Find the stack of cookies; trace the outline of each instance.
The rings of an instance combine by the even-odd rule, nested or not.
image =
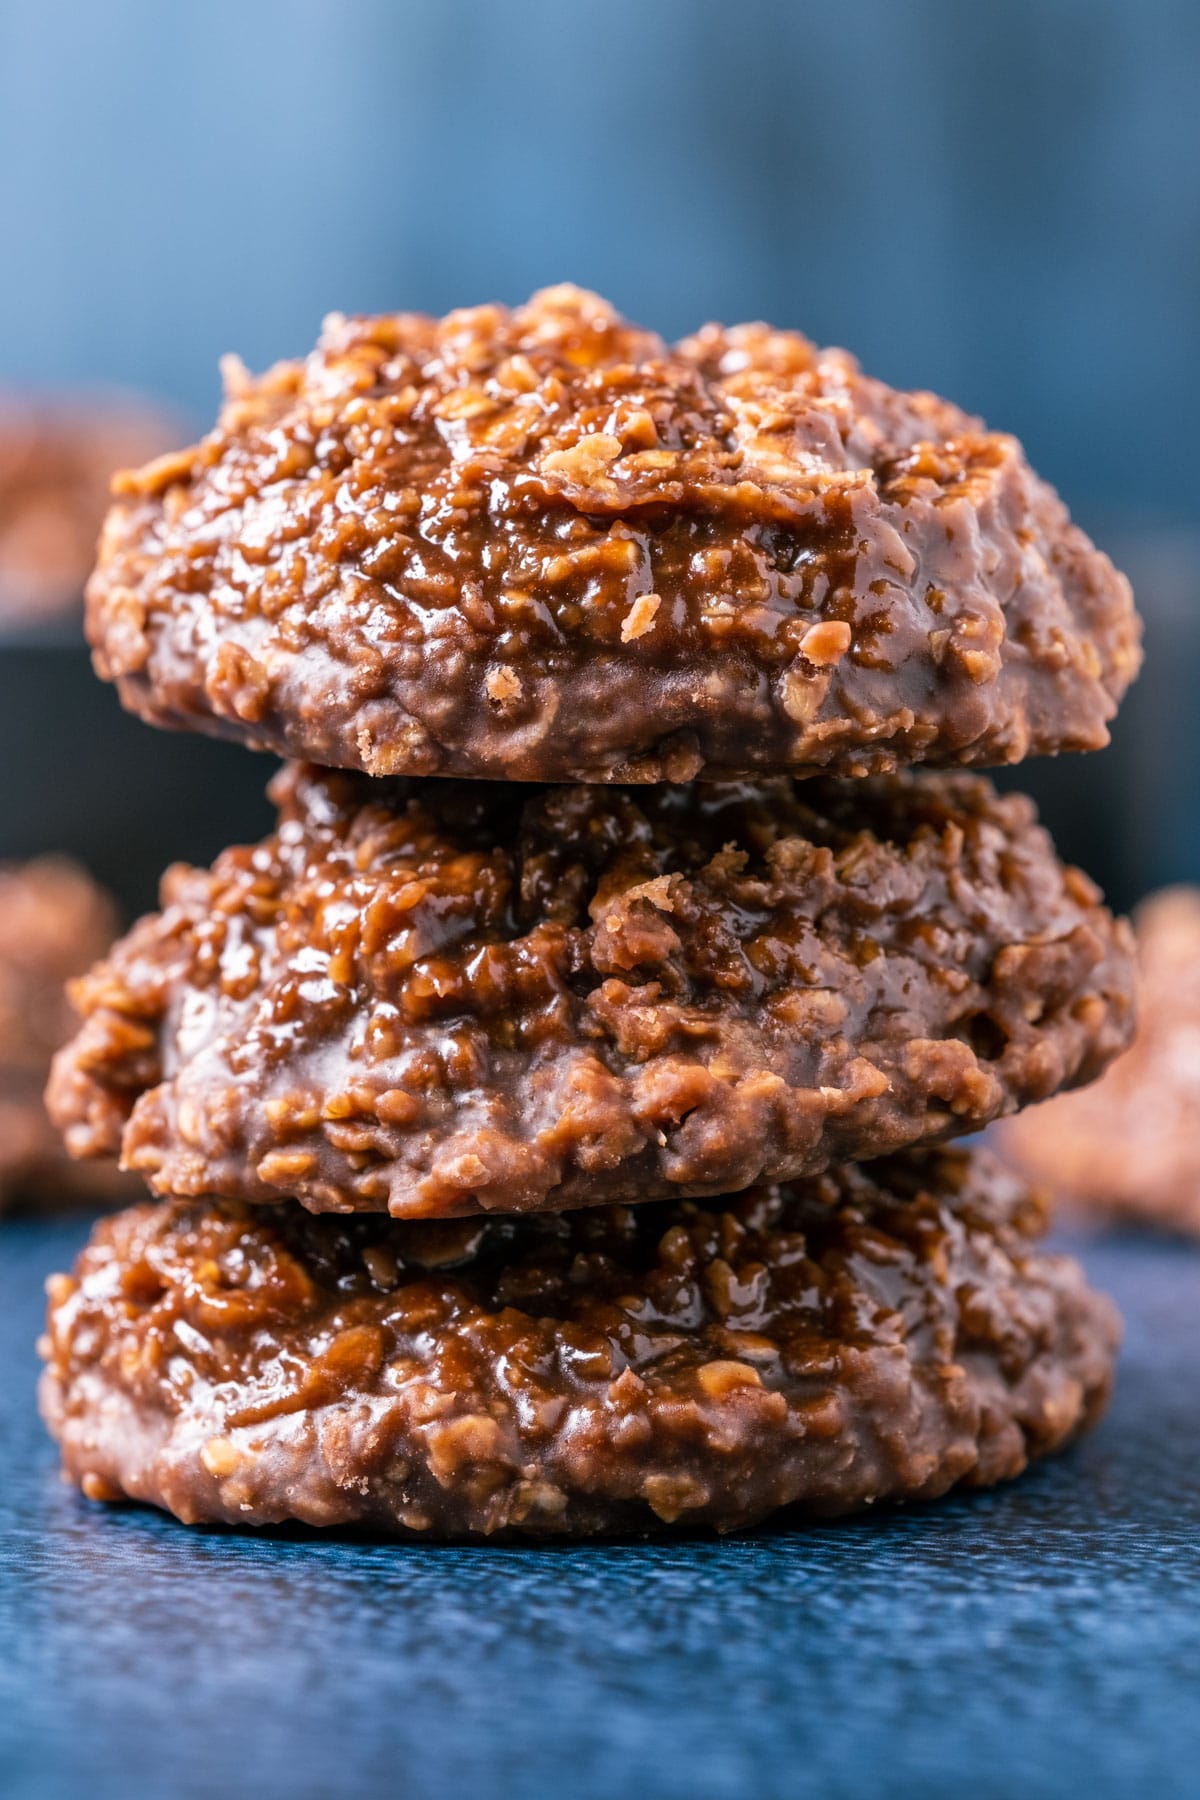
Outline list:
[[[304,1522],[450,1536],[745,1526],[784,1506],[823,1516],[1008,1478],[1094,1420],[1110,1388],[1117,1321],[1070,1260],[1041,1251],[1042,1204],[979,1152],[940,1147],[1021,1106],[1098,1076],[1133,1031],[1131,939],[1084,875],[1061,864],[1029,805],[963,769],[1099,745],[1140,657],[1131,592],[1008,439],[929,394],[896,392],[792,332],[711,327],[671,348],[579,289],[557,288],[519,308],[329,321],[313,355],[254,379],[233,364],[218,426],[200,445],[120,478],[88,599],[96,668],[150,722],[217,733],[283,756],[272,836],[164,878],[162,901],[72,993],[83,1023],[55,1064],[49,1105],[75,1156],[123,1159],[157,1197],[101,1223],[73,1274],[52,1281],[42,1404],[69,1473],[90,1496],[150,1500],[188,1521]]]

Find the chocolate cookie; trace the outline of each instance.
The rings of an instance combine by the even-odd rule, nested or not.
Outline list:
[[[189,1522],[351,1524],[449,1537],[509,1532],[574,1535],[675,1525],[738,1529],[788,1505],[812,1516],[844,1514],[884,1500],[918,1500],[1011,1477],[1093,1421],[1107,1398],[1118,1331],[1115,1312],[1070,1260],[1037,1251],[1041,1208],[991,1162],[948,1150],[840,1170],[804,1187],[762,1189],[712,1202],[675,1201],[521,1220],[420,1224],[310,1217],[294,1206],[253,1209],[201,1199],[134,1208],[98,1226],[73,1275],[52,1280],[41,1402],[70,1476],[93,1498],[150,1500]]]
[[[82,607],[83,589],[95,559],[96,542],[109,506],[112,471],[165,449],[173,436],[172,424],[136,399],[85,397],[61,400],[4,394],[0,396],[0,625],[24,624]]]
[[[53,1054],[72,1030],[72,1014],[62,988],[67,979],[82,972],[109,947],[118,927],[115,904],[84,870],[65,858],[43,857],[20,864],[0,864],[0,1212],[26,1204],[56,1204],[109,1199],[122,1192],[131,1199],[136,1184],[99,1165],[85,1166],[68,1161],[41,1099]]]
[[[1200,1235],[1200,890],[1182,888],[1166,890],[1140,906],[1135,920],[1140,974],[1137,1030],[1133,1045],[1090,1092],[1061,1098],[1010,1122],[1000,1141],[1009,1157],[1081,1210],[1115,1218],[1136,1220]]]
[[[1027,754],[1097,748],[1141,657],[1129,585],[1071,522],[1056,494],[1030,471],[1020,446],[928,393],[901,393],[862,375],[851,357],[761,325],[706,330],[674,347],[623,321],[597,296],[562,286],[518,308],[329,321],[313,355],[253,379],[234,363],[219,424],[203,442],[122,479],[89,592],[88,628],[98,670],[145,719],[378,775],[434,774],[529,780],[645,781],[760,772],[863,774],[921,762],[944,766],[1013,763]]]
[[[1029,803],[970,775],[539,790],[502,784],[392,781],[291,766],[275,782],[279,830],[258,846],[223,852],[210,872],[176,868],[164,881],[162,914],[148,916],[72,994],[85,1023],[57,1060],[48,1101],[74,1155],[123,1155],[158,1193],[270,1201],[286,1194],[317,1210],[390,1210],[397,1218],[531,1210],[686,1193],[717,1194],[972,1130],[1026,1101],[1097,1075],[1131,1033],[1132,943],[1083,875],[1060,864]]]

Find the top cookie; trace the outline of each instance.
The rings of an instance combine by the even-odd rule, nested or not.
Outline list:
[[[519,307],[328,321],[314,353],[254,379],[232,363],[219,425],[200,445],[119,477],[87,603],[96,667],[143,718],[371,774],[436,774],[546,781],[646,781],[773,771],[863,774],[914,765],[1012,764],[1028,754],[1096,748],[1141,659],[1130,586],[1030,469],[1019,445],[928,393],[901,393],[862,375],[851,356],[760,325],[707,329],[673,347],[622,320],[596,295],[560,286]]]

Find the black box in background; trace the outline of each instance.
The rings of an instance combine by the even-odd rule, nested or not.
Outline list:
[[[193,735],[155,730],[123,712],[113,688],[95,677],[83,642],[74,633],[0,644],[0,762],[5,776],[0,803],[0,858],[17,859],[48,851],[66,851],[81,861],[116,895],[128,917],[154,906],[162,869],[175,860],[208,863],[227,844],[256,839],[270,827],[272,814],[263,791],[277,765],[275,758]]]

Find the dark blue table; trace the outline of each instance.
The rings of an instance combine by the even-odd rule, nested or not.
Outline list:
[[[1084,1246],[1093,1276],[1119,1298],[1130,1326],[1119,1394],[1109,1420],[1088,1444],[1001,1493],[814,1531],[768,1531],[723,1542],[623,1543],[558,1550],[416,1548],[296,1534],[195,1533],[146,1511],[94,1509],[61,1485],[33,1409],[33,1352],[43,1274],[67,1262],[83,1226],[0,1226],[0,1792],[6,1800],[125,1800],[126,1795],[294,1797],[618,1800],[770,1800],[773,1795],[1104,1796],[1200,1794],[1200,1250],[1133,1239]]]

